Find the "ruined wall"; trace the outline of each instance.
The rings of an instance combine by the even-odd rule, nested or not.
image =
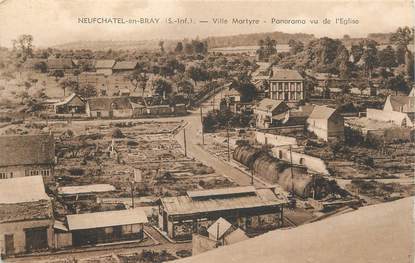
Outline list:
[[[399,126],[403,126],[404,122],[406,122],[406,126],[412,126],[414,125],[410,119],[409,118],[407,114],[399,112],[394,111],[380,110],[367,108],[367,118],[373,120],[387,122],[391,122]]]
[[[317,173],[325,175],[330,175],[326,164],[322,159],[302,153],[301,153],[293,151],[291,152],[292,158],[292,163],[298,165],[302,165],[306,167],[310,170]],[[290,162],[290,150],[285,147],[275,147],[272,149],[272,153],[274,157]]]
[[[268,144],[273,146],[277,146],[290,145],[293,147],[298,147],[296,139],[297,138],[285,136],[272,134],[268,133],[260,132],[255,131],[255,137],[257,142],[263,144]]]

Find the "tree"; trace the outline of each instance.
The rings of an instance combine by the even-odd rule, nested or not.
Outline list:
[[[172,91],[172,86],[170,82],[164,78],[160,77],[158,77],[152,81],[152,85],[155,93],[158,95],[163,97],[163,99],[165,99],[167,95],[171,93]]]
[[[268,36],[263,40],[261,39],[259,42],[259,48],[256,52],[258,56],[258,60],[263,61],[268,61],[270,57],[271,56],[277,53],[276,44],[277,44],[276,40],[272,39]]]
[[[147,82],[149,79],[145,72],[141,72],[141,70],[134,70],[128,77],[129,81],[135,86],[134,91],[135,91],[139,88],[143,89],[142,90],[142,96],[144,96],[145,88],[146,88]]]
[[[64,80],[60,81],[59,86],[63,89],[64,93],[64,96],[66,96],[66,89],[70,88],[73,92],[74,91],[78,90],[78,82],[66,79],[62,79]]]
[[[385,87],[390,90],[395,91],[395,95],[398,95],[398,92],[408,93],[408,88],[407,84],[404,79],[401,75],[399,75],[388,79],[387,80],[385,84]]]
[[[28,34],[22,34],[24,35],[20,35],[17,39],[13,40],[12,39],[13,49],[18,52],[17,54],[22,60],[23,63],[29,57],[33,57],[33,36]]]
[[[414,78],[414,59],[413,55],[411,51],[407,50],[405,56],[405,73],[407,77],[411,80],[415,79]]]
[[[377,66],[378,62],[377,57],[377,46],[376,48],[377,43],[374,41],[367,40],[366,42],[365,40],[365,46],[364,51],[362,57],[364,64],[365,73],[366,73],[370,81],[372,75],[373,69]]]
[[[183,43],[182,42],[178,42],[176,46],[175,51],[177,53],[182,53],[183,51]]]
[[[190,100],[191,96],[194,91],[194,88],[192,83],[188,79],[184,78],[178,82],[177,85],[180,89],[182,93],[186,94],[190,105]]]
[[[97,92],[96,88],[92,85],[91,84],[87,84],[87,85],[83,87],[79,87],[77,84],[73,91],[77,94],[84,98],[94,97],[97,96]]]
[[[208,72],[203,68],[199,66],[191,65],[186,69],[185,74],[196,83],[194,84],[197,85],[197,81],[204,81],[208,79]]]
[[[408,50],[408,46],[411,41],[413,41],[414,37],[414,28],[411,28],[407,26],[405,27],[399,27],[395,33],[390,37],[390,40],[392,44],[396,44],[398,48],[399,47],[403,48],[404,50]]]
[[[58,82],[59,79],[64,77],[64,71],[62,70],[56,70],[52,72],[51,75],[51,76],[55,77],[55,81]]]
[[[42,61],[40,62],[38,62],[34,64],[34,69],[42,73],[46,73],[47,71],[47,66],[46,62]]]
[[[158,45],[159,45],[161,53],[164,53],[165,52],[164,47],[164,41],[159,41]]]
[[[388,69],[391,70],[391,68],[397,66],[396,57],[396,55],[394,49],[393,50],[392,46],[388,45],[387,47],[379,51],[378,54],[379,65]]]
[[[363,43],[361,42],[358,44],[353,44],[351,47],[351,53],[353,57],[354,63],[357,63],[361,58],[364,52]]]
[[[301,41],[297,41],[292,39],[290,39],[288,43],[288,44],[290,48],[290,52],[293,56],[294,55],[304,50],[304,45]]]

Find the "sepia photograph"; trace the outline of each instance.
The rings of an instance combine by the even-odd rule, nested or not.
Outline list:
[[[415,82],[414,57],[415,2],[411,0],[14,0],[0,0],[0,263],[163,263],[411,263],[415,262]]]

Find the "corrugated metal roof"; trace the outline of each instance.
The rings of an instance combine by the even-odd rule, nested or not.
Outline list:
[[[42,176],[30,176],[28,177],[23,177],[7,179],[0,180],[0,204],[12,204],[28,202],[36,202],[42,200],[51,200],[46,193],[45,190]]]
[[[229,210],[245,208],[250,208],[279,205],[287,202],[285,199],[281,199],[275,196],[270,189],[256,190],[256,195],[240,196],[231,196],[227,198],[216,198],[197,200],[191,198],[187,196],[167,197],[161,198],[161,201],[165,210],[171,215],[190,214],[208,212]]]
[[[67,215],[67,222],[69,231],[77,230],[99,228],[115,226],[128,225],[144,223],[148,222],[147,218],[143,209],[139,208],[135,208],[133,209],[125,210],[109,211],[83,214]]]
[[[95,193],[104,192],[115,191],[115,187],[109,184],[90,184],[92,185],[76,186],[72,186],[62,187],[58,188],[58,193],[61,195],[86,194],[84,193]]]
[[[246,193],[255,193],[256,189],[252,186],[243,186],[239,187],[226,188],[214,189],[207,190],[191,191],[187,191],[187,195],[192,198],[205,197],[210,197],[219,196],[230,195]]]

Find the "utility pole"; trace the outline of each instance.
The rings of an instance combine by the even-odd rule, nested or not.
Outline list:
[[[229,121],[227,124],[227,150],[228,158],[228,162],[230,162],[230,142],[229,127]]]
[[[290,157],[290,169],[291,173],[292,187],[292,194],[294,198],[294,182],[293,169],[292,165],[293,167],[292,156],[292,148],[290,143],[289,147]]]
[[[183,131],[184,143],[184,147],[185,155],[187,158],[187,150],[186,135],[186,131],[184,127]]]
[[[202,141],[202,145],[206,144],[204,142],[204,132],[203,117],[202,107],[201,105],[200,110],[201,126]]]
[[[135,184],[133,179],[130,183],[131,183],[131,192],[132,204],[132,208],[135,208],[134,195],[134,190]]]

